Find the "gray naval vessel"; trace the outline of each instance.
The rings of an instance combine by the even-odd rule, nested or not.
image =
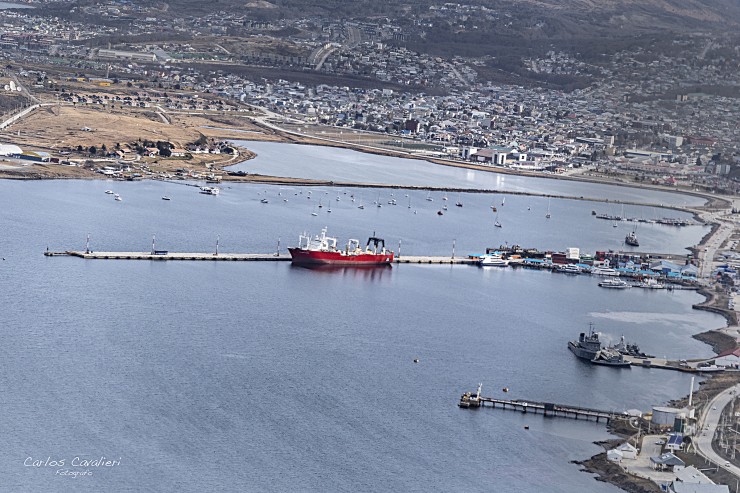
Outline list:
[[[623,354],[612,348],[602,347],[598,333],[594,331],[593,323],[590,323],[588,334],[581,332],[577,341],[568,341],[568,348],[573,354],[579,358],[587,360],[594,364],[624,368],[630,368],[630,362],[625,360]]]

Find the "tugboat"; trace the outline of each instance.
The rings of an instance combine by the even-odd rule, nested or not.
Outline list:
[[[305,234],[299,236],[299,246],[288,249],[291,255],[293,264],[323,265],[321,264],[366,266],[381,265],[390,265],[394,259],[394,251],[386,250],[384,239],[373,236],[368,239],[365,249],[360,248],[359,240],[353,239],[349,240],[345,249],[341,250],[336,247],[337,242],[336,238],[326,236],[327,228],[323,228],[321,234],[313,238]]]
[[[637,247],[639,246],[639,242],[636,235],[635,231],[631,231],[625,238],[625,243],[628,245]]]
[[[599,339],[599,335],[594,330],[593,324],[589,323],[589,333],[580,333],[578,341],[569,341],[568,348],[576,357],[587,360],[594,364],[624,368],[629,368],[631,364],[625,360],[622,354],[612,348],[603,348]]]

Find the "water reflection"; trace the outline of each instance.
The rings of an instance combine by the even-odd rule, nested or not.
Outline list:
[[[301,265],[291,264],[291,270],[307,270],[315,273],[328,274],[336,276],[341,276],[347,278],[356,278],[375,281],[384,278],[382,277],[390,278],[392,267],[390,264],[374,265],[329,265],[325,264],[307,265]]]

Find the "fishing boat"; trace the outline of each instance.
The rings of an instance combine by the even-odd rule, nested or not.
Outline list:
[[[293,264],[318,265],[330,264],[335,265],[390,265],[394,258],[394,252],[386,249],[384,239],[373,236],[369,238],[364,249],[360,247],[360,240],[350,239],[344,249],[337,249],[337,238],[327,237],[327,228],[323,228],[320,234],[312,238],[304,233],[299,236],[299,245],[288,249],[291,255]]]
[[[269,203],[268,199],[264,198],[259,201],[264,204],[265,204]]]

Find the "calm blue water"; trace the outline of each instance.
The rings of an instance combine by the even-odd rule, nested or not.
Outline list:
[[[317,146],[251,141],[238,141],[239,144],[257,153],[256,158],[234,166],[230,169],[260,174],[335,181],[394,185],[484,189],[591,198],[680,206],[695,206],[704,204],[704,199],[668,192],[630,188],[614,185],[588,184],[573,181],[517,176],[437,165],[420,160],[373,155],[345,149]]]
[[[567,351],[566,343],[593,321],[606,336],[637,341],[645,351],[675,357],[709,356],[709,349],[689,335],[725,324],[719,316],[689,309],[700,297],[693,292],[613,292],[597,289],[595,279],[523,270],[487,270],[470,267],[402,265],[374,270],[309,270],[282,263],[152,262],[91,261],[43,257],[43,250],[83,249],[87,232],[94,250],[148,250],[156,232],[158,248],[180,251],[214,249],[217,234],[222,251],[272,251],[279,236],[284,249],[304,229],[315,232],[324,225],[342,239],[366,236],[375,229],[393,245],[400,239],[404,253],[447,253],[454,237],[459,252],[476,251],[505,239],[495,236],[505,231],[522,244],[594,245],[617,240],[624,231],[590,217],[590,203],[553,200],[551,226],[539,222],[545,204],[521,197],[507,197],[498,233],[491,226],[490,195],[462,195],[465,207],[438,218],[424,194],[411,195],[418,214],[402,205],[370,208],[378,190],[355,190],[369,207],[359,212],[342,190],[323,194],[334,212],[311,217],[316,198],[306,199],[307,190],[246,185],[226,187],[219,198],[200,195],[194,187],[166,183],[60,182],[20,182],[0,181],[0,298],[3,310],[0,382],[3,487],[11,491],[448,491],[460,488],[504,491],[617,492],[568,463],[600,451],[592,442],[607,436],[602,425],[491,410],[467,411],[455,407],[460,394],[483,381],[485,394],[522,398],[555,401],[608,409],[647,408],[688,392],[689,378],[683,374],[636,369],[621,371],[582,364]],[[699,239],[702,229],[656,227],[638,231],[647,243],[654,234],[673,252]],[[75,479],[55,474],[58,470],[86,471],[69,465],[75,457],[121,459],[120,467],[88,468],[94,475]],[[26,458],[65,460],[65,467],[24,467]],[[123,196],[121,203],[102,192],[110,187]],[[525,214],[537,209],[537,218],[527,222]]]

